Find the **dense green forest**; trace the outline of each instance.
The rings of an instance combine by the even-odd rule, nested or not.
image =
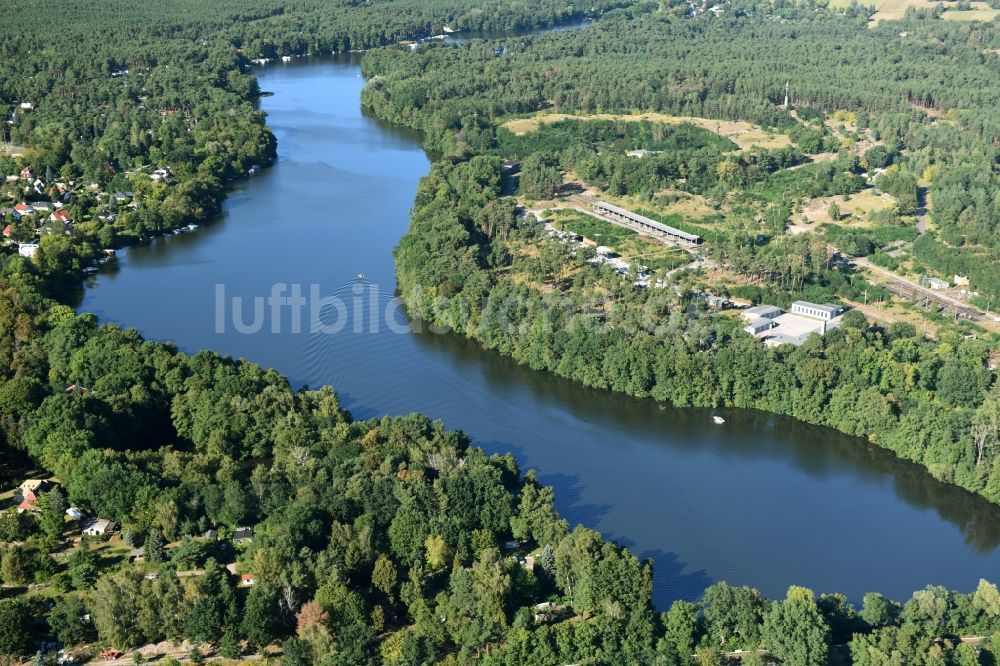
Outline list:
[[[184,0],[166,6],[127,0],[96,5],[82,0],[59,5],[60,22],[48,21],[48,8],[35,2],[12,0],[0,17],[0,108],[7,121],[3,126],[5,150],[0,152],[0,176],[14,177],[27,164],[44,186],[24,193],[23,182],[7,182],[0,191],[11,207],[0,213],[0,227],[10,223],[27,238],[34,235],[27,223],[10,217],[14,203],[48,200],[62,193],[73,223],[71,235],[43,234],[38,262],[53,295],[64,295],[76,286],[78,272],[100,256],[102,249],[138,241],[198,221],[217,211],[227,182],[268,164],[275,157],[275,141],[255,103],[260,92],[250,68],[251,59],[367,48],[440,32],[446,23],[462,29],[498,30],[549,25],[584,15],[560,2],[507,2],[398,0],[393,2],[250,2],[239,0],[209,4]],[[587,7],[596,14],[622,3],[598,0]],[[151,171],[169,168],[169,183],[150,180]]]
[[[627,290],[608,270],[582,271],[589,254],[572,257],[520,217],[504,191],[500,156],[524,158],[523,186],[545,194],[563,168],[628,194],[679,183],[707,197],[757,191],[748,209],[779,191],[855,192],[862,168],[849,157],[799,170],[792,186],[779,180],[808,156],[835,145],[828,130],[795,121],[774,103],[786,77],[796,79],[796,96],[822,112],[847,106],[870,113],[866,122],[907,154],[907,174],[940,162],[941,199],[956,219],[941,218],[939,244],[953,252],[963,225],[993,225],[982,178],[946,176],[954,162],[987,160],[996,84],[987,62],[967,59],[973,50],[997,47],[988,32],[911,15],[904,28],[937,46],[889,43],[895,27],[866,31],[863,11],[745,5],[717,21],[688,19],[686,4],[596,1],[583,8],[562,3],[467,0],[141,2],[10,2],[0,16],[0,101],[5,107],[2,205],[37,204],[37,212],[8,217],[12,241],[0,249],[0,491],[0,662],[18,662],[52,639],[92,657],[105,647],[128,652],[144,643],[185,639],[200,644],[187,659],[236,658],[278,644],[283,664],[724,664],[739,650],[741,664],[988,664],[1000,624],[1000,592],[987,581],[965,594],[930,586],[900,604],[872,592],[858,608],[842,596],[792,587],[781,601],[721,582],[660,612],[651,605],[651,565],[585,527],[570,528],[553,507],[553,492],[508,456],[488,456],[459,434],[418,415],[355,422],[329,389],[295,391],[279,373],[207,352],[189,356],[65,306],[86,267],[113,248],[204,219],[217,210],[228,183],[274,160],[276,144],[255,104],[260,92],[248,64],[252,59],[382,46],[454,29],[513,30],[605,15],[587,32],[458,46],[378,50],[365,57],[366,104],[382,116],[424,129],[429,147],[443,155],[417,193],[413,227],[396,252],[400,278],[413,313],[451,325],[522,362],[598,386],[687,405],[727,404],[768,409],[866,436],[966,488],[1000,499],[1000,474],[993,449],[1000,423],[986,343],[957,335],[931,342],[904,325],[886,331],[855,317],[841,332],[796,349],[763,350],[724,320],[701,315],[689,293]],[[816,238],[767,238],[729,228],[714,238],[739,272],[766,276],[769,295],[831,297],[855,288],[848,277],[824,263]],[[550,106],[572,111],[645,110],[751,120],[789,135],[795,146],[732,153],[732,142],[695,125],[562,123],[526,139],[498,127],[496,120]],[[13,490],[28,476],[56,480],[24,514],[9,505]],[[79,536],[70,506],[121,526],[113,535]],[[935,128],[910,105],[975,109]],[[652,159],[629,162],[607,153],[636,148],[665,151]],[[775,196],[763,208],[774,231],[786,203]],[[72,222],[33,218],[58,201]],[[521,285],[499,279],[500,270],[528,277]],[[30,259],[18,250],[38,236],[38,250]],[[887,75],[879,58],[890,59],[899,77]],[[795,60],[805,43],[819,56]],[[969,241],[991,251],[985,232]],[[765,39],[776,48],[742,50]]]
[[[0,512],[0,540],[7,543],[0,560],[0,654],[23,655],[46,633],[68,645],[92,643],[122,651],[147,643],[185,637],[231,659],[272,643],[281,643],[283,664],[461,664],[644,663],[721,664],[727,651],[767,649],[742,663],[820,664],[852,656],[855,664],[987,664],[989,641],[963,643],[951,638],[1000,632],[1000,592],[985,581],[969,595],[931,586],[903,604],[870,593],[858,610],[843,597],[792,587],[784,600],[765,600],[756,590],[717,583],[695,602],[679,601],[660,614],[651,606],[651,566],[582,526],[571,530],[554,509],[552,491],[520,471],[512,456],[486,456],[463,436],[419,415],[354,422],[330,389],[295,391],[275,372],[208,353],[189,356],[55,304],[42,311],[26,311],[40,326],[3,366],[3,432],[59,478],[60,486],[41,496],[38,513]],[[87,538],[68,548],[63,542],[69,504],[121,523],[120,536]],[[244,525],[253,525],[252,542],[233,546],[229,540]],[[89,390],[65,392],[69,380]],[[221,540],[201,536],[208,529],[218,530]],[[129,548],[136,548],[143,560],[132,563]],[[30,582],[39,589],[19,595]],[[230,576],[228,562],[242,577]]]
[[[906,20],[867,27],[868,12],[859,6],[837,11],[806,3],[734,3],[719,18],[707,14],[694,21],[678,18],[688,11],[686,3],[638,3],[631,8],[615,12],[589,30],[506,40],[498,50],[495,44],[473,44],[462,49],[432,48],[410,53],[388,49],[369,54],[363,65],[371,82],[365,94],[366,105],[382,117],[425,130],[429,147],[458,158],[502,148],[518,152],[495,125],[507,117],[546,111],[593,113],[645,111],[748,121],[790,132],[800,149],[811,154],[834,145],[810,120],[842,109],[852,112],[855,134],[864,131],[884,145],[865,155],[864,166],[885,167],[895,161],[898,172],[883,188],[900,198],[900,211],[908,215],[916,203],[916,179],[927,179],[936,231],[914,249],[918,261],[943,275],[964,270],[979,290],[1000,296],[1000,284],[985,257],[994,258],[998,217],[996,201],[998,119],[994,102],[998,94],[996,29],[980,24],[947,24],[928,14],[911,12]],[[639,191],[658,188],[669,175],[629,160],[620,155],[600,154],[605,178],[595,183]],[[799,125],[781,105],[786,83],[790,83],[790,101],[802,111]],[[581,151],[560,150],[563,167],[574,170]],[[705,194],[705,182],[690,189]]]
[[[858,7],[837,13],[810,5],[736,5],[721,18],[693,21],[644,3],[608,16],[588,30],[507,40],[500,50],[493,44],[371,52],[362,63],[368,78],[364,104],[381,117],[425,130],[428,145],[444,154],[418,192],[412,226],[395,253],[400,284],[412,314],[450,326],[535,369],[550,371],[586,384],[681,405],[755,407],[862,436],[928,468],[935,476],[1000,502],[1000,458],[995,454],[997,401],[990,359],[992,343],[955,329],[930,340],[908,324],[872,326],[857,312],[849,313],[844,327],[796,347],[762,348],[732,317],[712,316],[688,283],[664,290],[636,289],[611,271],[587,267],[587,249],[574,254],[543,234],[532,218],[518,218],[502,189],[499,157],[522,157],[521,193],[544,198],[560,187],[551,172],[570,172],[607,192],[644,197],[665,187],[728,202],[727,225],[721,232],[685,227],[711,240],[713,257],[750,285],[732,288],[735,293],[784,307],[797,297],[816,302],[885,296],[829,258],[826,239],[868,255],[876,244],[915,236],[915,227],[900,226],[916,205],[916,175],[932,169],[933,216],[943,238],[955,226],[936,204],[961,185],[955,176],[976,160],[989,172],[997,170],[997,147],[989,129],[998,92],[993,56],[982,52],[996,37],[988,28],[947,26],[916,14],[903,23],[871,29]],[[512,139],[505,119],[543,110],[567,113],[627,113],[634,110],[752,121],[790,135],[796,143],[783,149],[731,151],[722,145],[697,140],[689,129],[684,144],[669,139],[683,124],[658,128],[657,139],[674,144],[664,153],[636,160],[622,155],[632,137],[652,136],[653,129],[637,123],[558,122]],[[880,228],[862,234],[834,227],[824,236],[783,234],[800,196],[848,195],[866,187],[861,172],[896,162],[875,184],[896,198],[896,208],[879,214]],[[809,121],[837,109],[846,109],[881,142],[860,157],[843,149],[833,160],[787,169],[833,144],[829,127]],[[928,233],[914,247],[921,260],[952,270],[950,254],[934,262],[929,256],[941,241]],[[778,103],[790,78],[796,103],[810,111],[795,119]],[[989,220],[996,213],[989,199],[967,190],[960,196]],[[950,244],[948,251],[989,273],[994,265]],[[962,108],[942,122],[921,108]]]

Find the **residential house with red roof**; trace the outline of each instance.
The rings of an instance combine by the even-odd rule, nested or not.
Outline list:
[[[61,222],[67,224],[73,222],[70,214],[67,210],[63,209],[59,209],[52,213],[49,217],[50,221]]]
[[[41,495],[51,490],[55,486],[50,481],[38,479],[30,479],[23,482],[19,488],[15,493],[15,500],[19,502],[17,510],[19,514],[28,511],[38,511],[37,502]]]

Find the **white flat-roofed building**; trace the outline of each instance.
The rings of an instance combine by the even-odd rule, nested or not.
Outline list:
[[[833,304],[819,304],[803,301],[795,301],[792,305],[792,313],[826,321],[830,321],[840,315],[844,312],[844,307]]]
[[[773,320],[769,318],[759,317],[752,320],[743,328],[750,334],[753,335],[770,330],[774,324]]]
[[[767,319],[773,319],[781,315],[782,311],[775,306],[764,304],[745,309],[740,312],[741,316],[748,321],[753,321],[760,318]]]
[[[840,327],[840,319],[836,318],[829,321],[815,317],[791,313],[786,313],[773,320],[773,328],[761,337],[767,346],[777,346],[781,344],[792,344],[797,346],[802,344],[813,335],[824,336],[828,330]]]
[[[798,301],[792,304],[792,312],[785,313],[772,306],[761,306],[745,310],[740,314],[748,320],[743,330],[752,335],[769,347],[779,346],[785,344],[800,345],[813,335],[823,336],[830,330],[840,326],[845,308],[832,304],[815,304],[803,301]]]
[[[942,290],[950,287],[950,283],[946,280],[934,277],[925,276],[920,281],[920,285],[934,290]]]

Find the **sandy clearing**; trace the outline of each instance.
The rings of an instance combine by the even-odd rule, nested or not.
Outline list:
[[[529,118],[515,119],[507,122],[502,125],[517,136],[536,130],[543,124],[552,123],[564,120],[601,120],[635,122],[644,121],[674,124],[688,123],[713,132],[730,139],[743,150],[755,147],[770,148],[781,148],[791,145],[791,139],[786,135],[769,131],[753,124],[741,121],[728,121],[686,116],[672,116],[656,113],[630,114],[600,114],[580,115],[556,113],[544,113]]]

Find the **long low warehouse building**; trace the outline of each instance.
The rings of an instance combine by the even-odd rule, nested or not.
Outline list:
[[[593,204],[595,212],[639,232],[662,238],[685,245],[699,245],[702,241],[701,237],[669,226],[644,216],[603,201],[598,201]]]

